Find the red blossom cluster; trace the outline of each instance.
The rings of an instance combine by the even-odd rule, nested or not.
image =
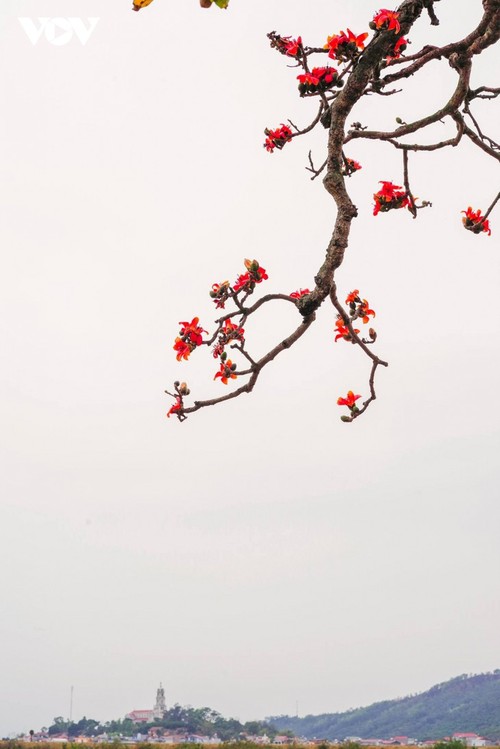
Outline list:
[[[365,299],[361,299],[359,295],[359,290],[356,289],[349,293],[346,299],[346,304],[348,304],[350,309],[350,314],[351,320],[361,319],[364,324],[370,323],[369,316],[375,317],[376,313],[369,307],[369,302]]]
[[[212,290],[209,292],[210,296],[214,301],[216,308],[225,308],[225,303],[228,299],[231,293],[230,282],[226,280],[220,283],[214,283],[212,286]]]
[[[343,83],[339,78],[337,70],[329,66],[324,67],[315,67],[309,72],[297,76],[299,83],[299,91],[301,96],[312,95],[320,91],[324,92],[334,86],[342,87]]]
[[[265,141],[264,146],[268,152],[273,152],[276,147],[280,151],[288,141],[289,142],[292,138],[292,130],[286,125],[282,124],[279,128],[273,130],[266,128],[264,132],[267,137]]]
[[[238,276],[238,278],[233,287],[233,291],[236,293],[243,289],[247,293],[251,293],[254,289],[256,284],[268,279],[268,276],[266,270],[260,266],[258,260],[253,260],[245,259],[244,262],[247,272]]]
[[[383,9],[374,15],[373,19],[369,25],[372,30],[391,30],[396,33],[400,33],[399,13],[395,11],[391,11]]]
[[[294,39],[290,36],[283,37],[273,32],[267,35],[271,41],[271,46],[283,54],[292,57],[298,57],[302,48],[302,39],[300,36]]]
[[[349,330],[342,317],[339,314],[335,323],[336,327],[335,331],[336,335],[334,340],[336,342],[340,339],[350,342],[355,343],[355,341],[352,336]],[[361,331],[358,329],[354,329],[354,333],[357,335]]]
[[[462,221],[465,228],[477,234],[485,231],[490,237],[491,231],[488,220],[483,217],[480,208],[476,212],[469,206],[466,211],[461,211],[461,213],[465,214]]]
[[[290,297],[294,299],[299,299],[311,293],[309,289],[305,288],[307,289],[300,289],[291,293],[290,292]]]
[[[220,283],[214,283],[209,294],[215,304],[216,308],[225,308],[225,303],[231,298],[235,296],[239,291],[243,290],[247,293],[251,293],[257,284],[268,278],[266,270],[259,265],[258,261],[254,260],[245,259],[244,262],[247,272],[239,275],[233,286],[227,280]]]
[[[342,406],[346,406],[350,409],[351,416],[342,416],[341,419],[343,421],[352,421],[352,417],[359,413],[359,409],[356,404],[356,402],[362,395],[356,394],[350,390],[345,398],[340,396],[337,401],[337,405]]]
[[[347,29],[347,34],[341,30],[338,35],[328,36],[326,45],[324,45],[324,49],[328,50],[328,57],[335,59],[340,62],[345,62],[353,59],[359,55],[364,49],[364,41],[369,36],[367,32],[357,36],[349,29]]]
[[[195,317],[190,323],[186,322],[178,322],[182,327],[178,336],[175,340],[173,348],[177,353],[176,357],[178,361],[187,360],[194,349],[203,343],[201,334],[206,331],[198,325],[199,321],[199,317]]]
[[[244,329],[236,324],[232,323],[230,318],[225,320],[219,334],[218,340],[213,349],[213,354],[214,358],[218,358],[224,351],[226,345],[233,341],[238,341],[242,343],[244,342]]]
[[[403,190],[401,186],[394,185],[392,182],[384,181],[380,181],[382,187],[378,192],[373,195],[375,203],[373,214],[375,216],[380,212],[386,212],[392,209],[402,208],[411,206],[411,203],[407,193]]]
[[[410,42],[406,39],[404,37],[400,37],[395,43],[387,55],[386,60],[388,62],[393,59],[399,59],[402,53],[406,50],[407,46]]]
[[[185,382],[180,383],[179,381],[175,381],[174,386],[176,391],[176,395],[174,395],[174,402],[167,414],[168,419],[172,415],[176,415],[180,421],[184,420],[186,417],[183,413],[183,397],[190,394],[190,390]]]
[[[302,63],[304,72],[297,76],[299,93],[302,97],[323,94],[334,87],[343,87],[343,81],[337,70],[331,66],[315,67],[309,70],[306,61],[309,53],[317,49],[304,48],[301,37],[282,36],[273,31],[267,35],[272,47],[278,50],[281,54],[292,57]],[[327,51],[329,58],[342,63],[354,62],[364,52],[368,31],[357,35],[348,28],[346,32],[342,30],[337,34],[328,37],[323,49]],[[396,34],[400,33],[399,12],[382,9],[376,13],[368,26],[375,31],[391,30]],[[282,124],[280,128],[265,130],[266,138],[264,146],[269,153],[276,149],[280,150],[294,137],[289,127]],[[389,51],[386,61],[399,58],[409,42],[401,36]],[[349,175],[360,166],[349,169],[346,165],[344,174]]]
[[[174,404],[171,407],[167,413],[167,417],[170,418],[170,416],[176,414],[181,411],[182,407],[182,400],[180,396],[176,396]]]
[[[237,379],[235,372],[237,365],[227,358],[227,354],[224,352],[221,356],[220,370],[215,374],[214,379],[220,378],[222,383],[226,385],[228,384],[229,379]]]
[[[344,156],[342,171],[343,176],[351,176],[355,172],[361,169],[362,167],[358,162],[354,160]]]
[[[356,320],[361,319],[364,324],[370,323],[370,316],[375,317],[376,315],[375,311],[370,308],[369,303],[366,299],[361,299],[359,295],[359,290],[355,289],[347,295],[346,303],[349,307],[349,315],[351,324]],[[354,343],[355,342],[347,326],[346,320],[339,314],[337,317],[335,331],[335,342],[341,339]],[[376,339],[376,334],[374,330],[370,328],[369,332],[372,343]],[[356,335],[360,332],[359,329],[353,329]]]

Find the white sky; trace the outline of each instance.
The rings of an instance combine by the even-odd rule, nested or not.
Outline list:
[[[368,362],[357,349],[333,339],[334,311],[324,304],[313,330],[265,371],[252,395],[194,415],[182,425],[164,416],[171,403],[162,391],[176,379],[187,379],[196,399],[224,392],[209,350],[195,352],[189,363],[177,364],[172,347],[179,321],[198,315],[206,328],[216,316],[208,294],[212,282],[237,278],[244,257],[256,257],[270,274],[261,290],[287,292],[313,284],[336,215],[329,195],[304,172],[309,147],[321,163],[327,134],[323,129],[269,156],[262,147],[264,129],[290,119],[306,125],[316,104],[297,98],[295,72],[267,43],[266,31],[277,30],[319,45],[342,28],[362,33],[378,7],[369,1],[233,0],[229,11],[200,11],[196,0],[157,0],[142,13],[132,13],[126,0],[2,0],[0,27],[2,115],[0,200],[2,245],[1,334],[2,438],[0,580],[0,735],[49,724],[56,715],[68,716],[70,684],[75,686],[74,715],[110,719],[153,704],[156,686],[163,679],[168,702],[212,707],[242,720],[280,713],[336,711],[421,690],[459,673],[499,667],[498,341],[499,215],[492,214],[492,238],[463,231],[459,212],[469,205],[485,210],[497,191],[494,162],[473,146],[410,157],[413,192],[434,204],[415,221],[403,210],[372,218],[372,195],[382,178],[401,184],[401,156],[389,146],[358,141],[346,149],[364,167],[349,183],[360,213],[338,282],[342,296],[357,287],[377,311],[378,351],[391,365],[378,376],[378,400],[356,424],[342,425],[336,399],[350,389],[367,394]],[[434,63],[423,77],[410,80],[405,97],[365,98],[349,120],[392,129],[396,115],[407,121],[447,102],[456,78],[446,63]],[[436,7],[443,24],[436,29],[423,17],[412,34],[413,49],[460,38],[481,16],[480,0],[445,0]],[[46,16],[100,17],[88,44],[51,45],[44,37],[33,46],[16,18]],[[278,303],[247,324],[250,351],[260,354],[298,323],[293,309]],[[477,60],[472,85],[493,84],[494,51]],[[475,105],[487,132],[494,128],[495,102]],[[439,123],[427,137],[441,137],[452,129]]]

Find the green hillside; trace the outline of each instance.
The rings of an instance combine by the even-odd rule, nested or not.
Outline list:
[[[389,738],[393,736],[404,735],[421,740],[442,738],[457,732],[474,732],[493,741],[500,741],[500,668],[493,672],[474,676],[463,675],[437,685],[423,693],[399,699],[376,703],[369,706],[343,712],[304,717],[276,716],[268,719],[280,730],[288,729],[299,736],[342,740],[349,736],[365,738]]]

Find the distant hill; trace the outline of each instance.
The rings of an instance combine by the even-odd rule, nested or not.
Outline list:
[[[421,740],[436,739],[451,735],[456,732],[474,732],[493,741],[500,740],[500,668],[493,672],[472,676],[462,675],[435,686],[423,693],[403,698],[385,701],[340,713],[332,713],[306,717],[274,716],[268,719],[280,730],[289,730],[298,736],[343,740],[349,736],[365,738],[387,738],[404,735]]]

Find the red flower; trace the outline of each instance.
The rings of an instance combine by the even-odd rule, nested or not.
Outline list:
[[[381,9],[374,17],[369,27],[380,30],[392,30],[396,33],[400,33],[400,25],[398,20],[399,16],[398,12]]]
[[[358,312],[358,316],[362,318],[363,323],[367,324],[370,320],[369,319],[370,314],[375,318],[376,314],[373,310],[369,308],[369,304],[367,300],[363,299],[359,307]]]
[[[347,295],[346,300],[346,304],[353,305],[358,301],[359,301],[359,290],[355,289]]]
[[[311,293],[309,289],[305,288],[307,289],[300,289],[294,292],[290,293],[290,297],[294,299],[299,299],[302,297]]]
[[[274,148],[282,149],[286,143],[292,139],[292,130],[287,126],[283,124],[278,129],[272,130],[266,128],[264,132],[267,137],[264,146],[268,152],[273,152]]]
[[[170,416],[177,413],[182,410],[183,404],[182,405],[182,400],[180,396],[176,396],[175,402],[171,407],[167,413],[167,417],[170,418]]]
[[[323,48],[328,50],[328,57],[339,60],[341,62],[351,59],[356,56],[359,52],[364,50],[364,41],[368,36],[368,32],[357,36],[348,28],[346,33],[342,31],[337,35],[328,36],[327,43]]]
[[[393,47],[390,51],[386,58],[386,61],[390,61],[392,59],[397,59],[401,57],[401,53],[405,51],[408,44],[408,40],[401,36],[395,43]]]
[[[323,67],[315,67],[310,72],[296,76],[299,81],[299,91],[302,96],[306,94],[313,94],[320,90],[325,91],[335,85],[342,85],[338,77],[338,73],[336,69],[329,66]]]
[[[200,318],[196,317],[190,322],[178,322],[182,327],[178,336],[175,340],[175,342],[173,347],[177,352],[176,360],[181,361],[181,359],[187,360],[190,354],[195,348],[203,343],[201,333],[207,332],[198,325],[199,319]]]
[[[194,317],[191,323],[185,322],[179,322],[180,325],[183,326],[180,331],[180,336],[187,340],[195,346],[201,345],[203,341],[200,333],[207,332],[198,325],[199,319],[198,317]]]
[[[244,329],[236,324],[233,324],[229,318],[224,323],[221,333],[224,337],[226,343],[232,340],[244,341]]]
[[[238,276],[238,277],[234,285],[234,291],[237,292],[246,287],[250,284],[250,273],[246,273]]]
[[[344,157],[344,164],[342,170],[342,174],[345,176],[349,176],[363,167],[356,161],[347,157]]]
[[[181,338],[177,337],[173,346],[174,350],[178,352],[176,357],[177,361],[181,361],[181,359],[188,360],[189,356],[194,349],[195,345],[185,341]]]
[[[307,73],[296,76],[300,83],[309,86],[317,86],[319,83],[319,78],[311,73]]]
[[[221,378],[222,384],[227,384],[229,379],[235,379],[238,377],[234,372],[236,365],[229,359],[228,359],[220,363],[220,370],[215,374],[214,379]]]
[[[225,303],[229,296],[230,292],[230,288],[229,281],[223,281],[221,284],[215,283],[212,285],[212,289],[209,293],[215,304],[217,308],[225,309]]]
[[[341,406],[348,406],[351,410],[355,407],[355,403],[362,395],[355,395],[352,391],[348,391],[346,398],[338,397],[337,404]]]
[[[351,334],[349,330],[341,317],[338,317],[336,323],[336,331],[337,335],[335,337],[334,341],[337,342],[340,338],[345,340],[354,342],[352,338]],[[360,332],[358,329],[354,329],[354,333],[357,334]]]
[[[289,56],[296,57],[298,54],[302,46],[302,40],[300,36],[296,39],[292,39],[291,37],[283,37],[282,40],[285,54]]]
[[[460,211],[465,214],[465,215],[462,221],[465,228],[475,233],[487,232],[490,237],[491,231],[488,220],[483,217],[479,208],[476,212],[469,206],[466,211]]]
[[[302,40],[300,36],[294,39],[291,36],[283,37],[273,32],[268,34],[272,47],[276,48],[282,54],[293,57],[298,57],[302,48]]]
[[[411,205],[409,198],[406,193],[400,186],[396,186],[391,182],[381,181],[382,187],[378,192],[374,194],[375,206],[374,205],[373,215],[377,215],[380,211],[385,212],[391,209],[403,208]]]
[[[244,264],[248,271],[247,273],[239,275],[237,280],[234,285],[234,292],[237,292],[243,289],[248,292],[252,292],[256,284],[268,279],[267,271],[259,265],[258,261],[254,260],[245,259]]]
[[[359,290],[355,289],[347,295],[346,302],[350,307],[350,314],[352,322],[360,317],[365,324],[369,322],[369,316],[371,315],[375,317],[375,312],[369,308],[369,302],[365,299],[361,300],[359,296]]]

